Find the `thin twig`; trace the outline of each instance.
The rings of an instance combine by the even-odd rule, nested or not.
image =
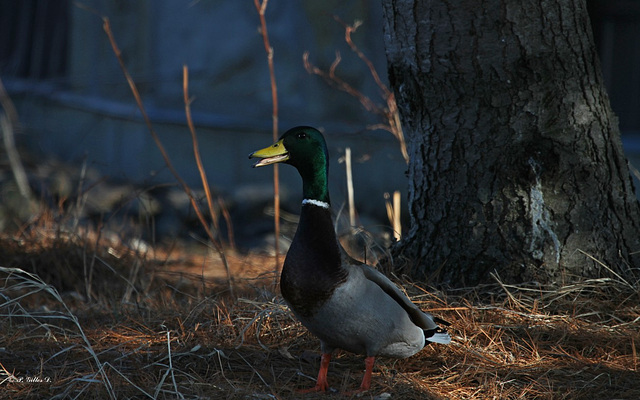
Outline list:
[[[341,20],[338,16],[334,15],[334,19],[338,22],[344,27],[345,31],[345,41],[349,46],[354,53],[365,63],[369,70],[373,78],[377,85],[383,93],[383,97],[387,98],[392,93],[388,88],[381,80],[378,73],[373,64],[366,56],[353,42],[351,38],[351,34],[355,32],[362,23],[361,21],[355,21],[353,25],[350,25]]]
[[[274,55],[274,51],[270,44],[265,16],[268,0],[262,0],[261,4],[259,0],[253,0],[260,19],[261,33],[267,57],[270,77],[272,101],[272,130],[274,143],[278,138],[278,106],[277,87],[273,59]],[[274,213],[275,257],[274,280],[274,287],[278,286],[277,285],[280,268],[280,250],[279,246],[280,230],[280,202],[279,179],[279,173],[278,164],[273,164],[274,178]]]
[[[234,298],[233,278],[222,246],[216,238],[200,209],[195,197],[191,189],[188,185],[181,177],[173,165],[149,118],[136,85],[124,63],[120,50],[114,38],[108,17],[102,17],[103,21],[103,28],[108,37],[111,46],[125,77],[144,120],[148,130],[160,152],[168,168],[188,196],[191,204],[202,226],[221,259],[227,272],[230,295]]]
[[[409,163],[409,158],[394,93],[383,83],[372,62],[354,43],[351,36],[362,23],[358,20],[352,25],[347,24],[338,17],[334,15],[334,19],[344,27],[345,31],[345,41],[353,52],[363,61],[369,70],[371,75],[381,92],[381,97],[385,100],[386,106],[379,105],[370,98],[344,80],[338,77],[335,72],[341,61],[341,56],[339,52],[336,52],[336,57],[327,73],[309,62],[309,52],[303,53],[303,64],[308,73],[317,75],[323,78],[328,84],[333,85],[357,99],[367,111],[372,112],[385,118],[386,123],[373,125],[366,127],[369,129],[382,129],[388,131],[395,137],[399,144],[402,155],[406,163]]]
[[[213,206],[213,201],[211,192],[205,170],[202,163],[199,148],[196,132],[191,113],[191,103],[192,99],[189,97],[188,86],[188,69],[187,65],[183,65],[183,92],[185,108],[186,121],[191,135],[193,148],[194,152],[194,156],[204,189],[211,218],[216,232],[219,232],[219,225],[217,215]]]
[[[232,249],[236,249],[235,239],[233,226],[231,216],[229,212],[225,202],[222,196],[218,196],[217,199],[221,212],[225,220],[227,227],[227,237],[230,245]]]
[[[218,219],[213,202],[213,196],[211,192],[206,173],[201,160],[197,136],[192,118],[191,109],[190,105],[192,101],[188,93],[188,68],[185,64],[183,67],[183,88],[185,108],[185,113],[188,125],[192,138],[192,142],[194,151],[194,155],[201,178],[201,181],[204,188],[208,206],[216,232],[220,232]],[[225,220],[227,226],[229,245],[235,250],[235,245],[232,222],[224,201],[218,195],[218,204]],[[228,278],[231,279],[230,272],[227,268]]]
[[[336,52],[336,57],[328,73],[324,71],[312,64],[309,60],[309,52],[303,52],[303,65],[308,73],[317,75],[321,77],[329,84],[334,85],[339,89],[347,93],[358,100],[366,110],[382,116],[386,116],[386,112],[384,108],[376,103],[370,98],[336,75],[335,74],[335,70],[341,61],[341,56],[339,52]]]

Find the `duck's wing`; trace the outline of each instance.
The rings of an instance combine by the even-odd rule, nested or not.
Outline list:
[[[361,268],[366,278],[370,281],[378,285],[381,289],[401,306],[407,313],[412,322],[424,330],[426,339],[433,342],[447,344],[451,339],[448,333],[437,324],[450,325],[444,321],[435,318],[431,315],[424,312],[416,305],[390,280],[385,275],[373,268],[365,264],[358,264],[353,267]]]

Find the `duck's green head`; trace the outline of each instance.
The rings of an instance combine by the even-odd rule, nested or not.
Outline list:
[[[277,142],[270,146],[254,152],[249,155],[250,158],[261,158],[252,166],[259,167],[276,163],[285,163],[296,167],[303,180],[303,192],[304,198],[329,202],[327,179],[329,160],[328,152],[323,135],[313,127],[299,126],[291,129],[284,133]]]

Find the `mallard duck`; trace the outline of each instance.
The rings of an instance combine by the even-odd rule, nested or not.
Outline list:
[[[294,314],[307,329],[321,340],[321,363],[316,385],[307,391],[325,391],[329,388],[327,374],[332,352],[337,348],[365,356],[365,373],[359,391],[369,390],[375,357],[382,356],[401,358],[412,356],[423,348],[427,342],[447,344],[451,340],[449,334],[437,324],[447,324],[422,311],[403,294],[386,276],[367,265],[355,262],[343,252],[336,236],[330,206],[328,187],[329,155],[323,135],[317,129],[302,126],[290,129],[273,145],[250,154],[249,158],[260,158],[253,167],[259,167],[277,163],[284,163],[295,166],[303,180],[303,196],[299,224],[283,265],[280,284],[282,296]]]

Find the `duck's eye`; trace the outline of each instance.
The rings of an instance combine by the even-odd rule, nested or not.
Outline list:
[[[306,134],[305,132],[302,132],[298,133],[297,137],[300,139],[302,139],[306,138]]]

